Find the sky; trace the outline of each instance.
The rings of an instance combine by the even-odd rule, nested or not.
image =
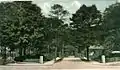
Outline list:
[[[50,11],[50,6],[54,4],[59,4],[63,5],[65,9],[66,9],[71,13],[75,13],[75,11],[79,9],[81,5],[85,4],[89,6],[93,4],[95,4],[97,6],[98,10],[100,10],[102,13],[105,9],[105,8],[112,4],[116,2],[116,0],[34,0],[34,4],[35,3],[42,8],[44,13],[48,13],[49,9]]]
[[[88,6],[93,5],[91,4],[95,4],[97,6],[98,10],[100,10],[102,13],[105,9],[105,8],[112,4],[114,4],[116,1],[117,0],[32,0],[33,2],[34,3],[41,7],[43,14],[48,14],[50,9],[50,5],[51,6],[54,4],[58,4],[63,5],[63,7],[71,13],[75,13],[80,7],[81,5],[86,4]],[[0,0],[1,1],[16,1],[14,0]],[[26,1],[24,0],[15,0],[18,1]],[[118,0],[119,3],[120,1],[120,0]],[[25,0],[28,1],[30,0]]]

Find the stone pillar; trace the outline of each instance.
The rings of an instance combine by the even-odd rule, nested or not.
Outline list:
[[[102,59],[102,63],[105,63],[106,62],[105,57],[105,55],[103,55],[101,57]]]
[[[43,64],[43,56],[40,56],[39,62],[41,63],[39,64]]]

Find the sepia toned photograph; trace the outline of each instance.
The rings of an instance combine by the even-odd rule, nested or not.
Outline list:
[[[0,0],[0,70],[102,70],[100,69],[107,70],[120,70],[120,0]]]

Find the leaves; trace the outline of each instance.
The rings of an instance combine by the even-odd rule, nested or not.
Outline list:
[[[98,39],[96,38],[99,37],[96,32],[100,30],[96,27],[99,27],[99,25],[101,21],[101,15],[100,11],[98,11],[95,5],[93,5],[89,7],[88,7],[85,5],[81,6],[83,7],[79,7],[81,8],[77,10],[75,14],[72,15],[74,16],[70,19],[74,22],[72,23],[71,24],[72,28],[77,29],[73,31],[76,31],[78,33],[73,36],[78,37],[76,40],[76,43],[80,43],[86,45],[87,46],[88,45],[89,46],[95,44],[94,42]]]
[[[69,14],[69,12],[63,8],[64,7],[58,4],[53,4],[55,5],[51,6],[51,10],[49,16],[51,17],[55,17],[62,20],[65,20],[66,18]]]
[[[31,3],[33,2],[29,1],[13,1],[15,2],[0,3],[0,10],[1,8],[3,12],[0,13],[1,16],[0,17],[3,17],[0,19],[1,21],[0,25],[1,29],[0,32],[3,34],[0,37],[5,38],[2,36],[6,36],[6,38],[9,38],[7,40],[3,39],[1,39],[5,42],[7,42],[7,46],[10,48],[14,47],[15,46],[19,48],[21,47],[25,47],[29,46],[30,42],[32,44],[31,40],[32,41],[34,40],[41,41],[36,39],[40,39],[44,36],[41,30],[42,30],[41,27],[43,26],[43,22],[40,21],[43,21],[44,16],[42,16],[41,9],[36,5]],[[33,47],[36,45],[31,45],[31,47]],[[13,44],[11,47],[10,44]],[[4,44],[6,43],[1,42]],[[4,12],[4,16],[3,14]]]

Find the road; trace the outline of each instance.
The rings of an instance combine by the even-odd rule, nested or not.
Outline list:
[[[0,70],[59,70],[60,69],[67,70],[71,69],[69,70],[74,69],[72,70],[78,69],[85,70],[89,69],[94,70],[102,70],[100,69],[109,70],[114,70],[118,69],[119,70],[120,68],[120,66],[119,65],[115,66],[104,64],[99,63],[95,62],[84,62],[82,61],[78,58],[70,57],[66,57],[68,58],[65,58],[61,61],[54,64],[55,65],[47,66],[43,66],[35,65],[29,66],[31,65],[26,66],[20,65],[22,66],[0,66]]]

